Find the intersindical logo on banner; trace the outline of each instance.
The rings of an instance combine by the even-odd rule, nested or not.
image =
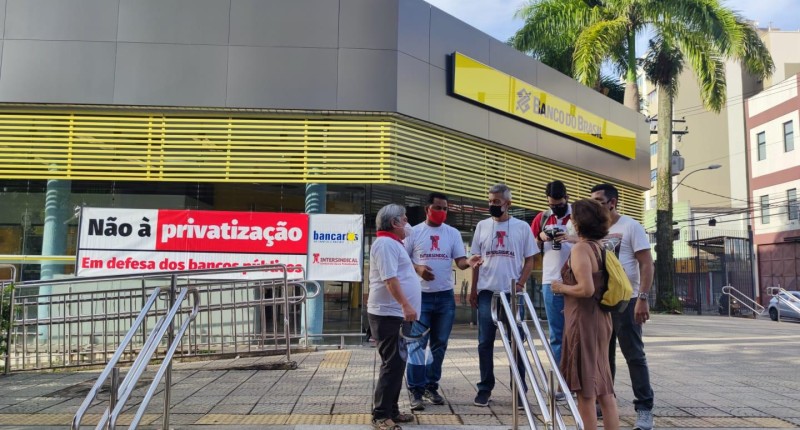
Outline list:
[[[284,213],[143,209],[83,208],[76,260],[77,276],[94,276],[171,271],[197,270],[219,268],[243,268],[241,276],[248,278],[267,278],[283,276],[282,270],[271,273],[247,272],[246,267],[275,264],[286,265],[289,277],[324,280],[362,280],[360,259],[355,266],[342,264],[341,269],[350,269],[323,273],[347,278],[313,278],[309,259],[322,261],[319,256],[329,253],[328,245],[337,245],[340,252],[360,256],[362,243],[363,216],[313,215],[327,217],[333,222],[340,217],[359,218],[362,223],[354,232],[355,237],[345,237],[340,241],[332,236],[327,236],[330,242],[315,243],[309,227],[309,215],[302,213]]]

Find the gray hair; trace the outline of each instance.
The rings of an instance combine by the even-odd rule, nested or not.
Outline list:
[[[510,201],[512,198],[511,191],[509,187],[503,183],[497,183],[489,189],[489,194],[502,194],[504,200]]]
[[[379,210],[376,217],[376,231],[391,231],[393,228],[392,223],[397,220],[399,220],[405,215],[406,211],[403,206],[396,204],[388,204]]]

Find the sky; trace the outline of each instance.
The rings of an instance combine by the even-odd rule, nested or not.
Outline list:
[[[501,41],[505,41],[515,33],[522,25],[522,20],[513,18],[515,13],[526,1],[522,0],[426,0],[427,2]],[[758,21],[760,27],[766,27],[770,24],[775,27],[785,30],[797,31],[800,27],[800,0],[722,0],[725,5],[738,12],[747,19]],[[646,43],[640,42],[636,44],[640,47],[646,47]]]

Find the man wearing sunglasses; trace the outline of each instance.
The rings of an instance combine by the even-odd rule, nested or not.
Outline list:
[[[411,410],[424,410],[423,396],[433,404],[438,405],[445,403],[438,391],[442,372],[442,366],[455,315],[455,301],[454,290],[455,280],[452,261],[461,271],[469,267],[462,237],[459,231],[446,224],[448,209],[448,200],[445,194],[434,192],[429,195],[425,208],[426,220],[413,227],[412,234],[403,241],[422,280],[422,306],[419,321],[431,330],[429,334],[418,342],[409,343],[408,360],[406,374]],[[429,345],[432,358],[431,364],[426,362],[424,349]]]

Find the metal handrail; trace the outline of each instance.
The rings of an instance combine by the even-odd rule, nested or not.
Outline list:
[[[127,346],[131,341],[147,316],[148,312],[156,301],[160,293],[160,289],[156,287],[154,291],[150,296],[139,314],[122,341],[119,348],[115,352],[80,406],[73,419],[72,426],[73,430],[79,429],[82,420],[86,412],[102,386],[112,373],[113,370],[124,353]]]
[[[546,356],[548,364],[551,370],[550,385],[545,385],[546,381],[544,377],[544,365],[541,361],[531,342],[528,342],[528,347],[537,365],[539,373],[542,379],[542,385],[549,388],[555,383],[557,388],[564,393],[567,404],[567,408],[573,416],[577,426],[582,429],[584,425],[578,410],[577,404],[570,394],[570,390],[559,368],[560,363],[555,360],[549,340],[549,337],[545,335],[544,331],[537,316],[535,308],[530,297],[527,292],[517,293],[522,298],[525,309],[526,315],[530,315],[531,319],[525,319],[524,322],[532,322],[536,330],[537,336],[541,344]],[[533,339],[531,332],[527,324],[521,324],[527,339]],[[560,413],[556,407],[556,418],[561,426],[566,426]],[[551,404],[554,404],[556,392],[551,389],[547,392],[550,396]]]
[[[162,378],[166,375],[171,375],[171,369],[172,359],[182,337],[199,312],[199,307],[200,299],[199,292],[194,288],[187,291],[192,294],[194,301],[194,306],[192,312],[182,324],[171,343],[169,349],[157,371],[155,376],[138,409],[129,427],[135,429],[138,425]],[[169,412],[171,392],[171,381],[166,381],[165,386],[165,404],[163,428],[169,429]],[[111,429],[115,429],[116,420],[122,412],[122,408],[126,399],[122,399],[111,414]],[[173,322],[175,317],[182,304],[181,297],[185,297],[187,288],[183,288],[173,308]],[[132,383],[130,390],[131,393],[144,368],[142,368],[137,377]]]
[[[775,287],[767,287],[767,293],[772,296],[776,298],[778,302],[784,304],[799,314],[800,314],[800,306],[796,305],[792,302],[796,302],[800,303],[800,299],[797,299],[791,294],[786,290],[779,286]],[[777,321],[780,322],[781,320],[781,311],[780,306],[777,306]],[[789,300],[780,295],[782,294],[792,298],[793,299]]]
[[[739,300],[740,304],[751,310],[753,312],[760,315],[764,313],[765,307],[758,303],[737,289],[730,285],[727,285],[722,287],[721,293],[729,295],[728,308],[728,316],[731,317],[731,310],[732,306],[731,299]]]
[[[529,296],[524,292],[515,292],[513,287],[510,301],[503,293],[494,293],[491,306],[492,319],[496,324],[509,361],[517,392],[522,399],[526,399],[525,392],[521,389],[522,379],[517,367],[516,356],[519,355],[542,416],[546,428],[567,429],[567,425],[555,401],[556,387],[560,387],[565,394],[570,392],[555,360],[548,340],[539,322]],[[550,377],[546,376],[545,366],[535,348],[531,331],[527,325],[531,320],[536,328],[536,333],[544,351],[550,368]],[[567,408],[573,416],[576,428],[583,429],[584,425],[575,402],[571,395],[566,395]],[[523,304],[532,320],[522,319],[514,304],[519,298],[523,298]],[[503,323],[499,324],[498,306],[502,306],[511,334],[511,343]],[[531,429],[537,428],[528,402],[524,400],[523,405]],[[518,355],[510,343],[522,346]],[[527,343],[527,350],[524,346],[520,329],[524,332]]]

